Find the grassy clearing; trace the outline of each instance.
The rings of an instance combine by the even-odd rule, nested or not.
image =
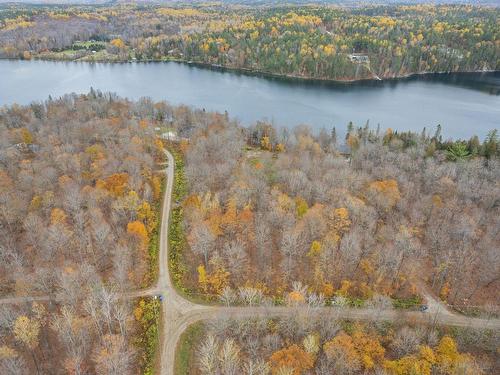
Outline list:
[[[204,332],[204,326],[202,322],[199,322],[189,326],[186,330],[181,336],[176,350],[175,360],[174,375],[189,375],[193,362],[191,359],[194,358],[194,353],[196,349],[196,344],[198,344]]]
[[[146,276],[142,287],[145,288],[152,285],[156,281],[158,277],[159,267],[159,242],[162,218],[162,209],[165,189],[166,185],[164,178],[161,183],[161,192],[160,194],[161,198],[157,200],[154,204],[154,211],[157,215],[156,224],[153,230],[150,234],[149,247],[148,245],[149,268],[148,273]]]
[[[393,298],[393,304],[394,308],[399,309],[413,309],[419,307],[422,303],[422,299],[420,296],[416,295],[409,298]]]
[[[174,175],[174,181],[172,197],[172,205],[171,216],[169,226],[169,266],[173,283],[176,288],[184,294],[189,294],[189,290],[182,285],[182,281],[186,270],[183,260],[183,253],[187,242],[185,236],[183,225],[184,218],[183,215],[183,209],[180,204],[187,193],[187,181],[184,174],[184,163],[181,155],[178,151],[171,149],[175,164]]]
[[[140,352],[139,363],[140,372],[145,375],[152,375],[154,372],[157,354],[157,350],[160,342],[159,332],[161,311],[161,305],[159,299],[149,298],[141,298],[134,309],[134,314],[135,320],[139,327],[139,334],[137,335],[134,343]]]
[[[184,174],[184,161],[180,152],[174,148],[169,148],[174,158],[175,165],[174,174],[174,183],[172,195],[172,206],[169,227],[169,267],[173,283],[177,291],[194,302],[207,303],[206,297],[196,293],[192,290],[183,284],[184,277],[187,271],[184,259],[184,255],[187,244],[186,236],[184,230],[184,220],[182,203],[186,196],[188,191],[187,186],[187,180]]]

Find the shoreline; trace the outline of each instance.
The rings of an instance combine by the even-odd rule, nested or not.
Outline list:
[[[301,76],[290,74],[283,74],[270,72],[249,68],[239,68],[215,64],[193,61],[188,61],[180,59],[160,59],[138,60],[98,60],[94,61],[74,59],[54,59],[35,56],[28,60],[20,58],[0,58],[0,60],[23,61],[39,61],[75,63],[100,64],[130,64],[135,63],[139,64],[154,63],[176,63],[208,70],[224,72],[229,72],[242,75],[293,82],[294,81],[309,84],[320,84],[327,85],[331,84],[344,85],[350,85],[362,83],[370,83],[375,84],[379,82],[393,82],[404,81],[419,77],[442,75],[494,73],[500,72],[500,70],[496,70],[454,71],[439,71],[435,72],[429,71],[408,73],[403,75],[383,78],[378,77],[353,79],[336,79]]]
[[[231,72],[244,75],[262,77],[272,79],[277,79],[289,81],[296,81],[305,83],[338,84],[342,84],[347,85],[361,83],[394,82],[407,80],[415,77],[424,76],[458,74],[470,74],[493,73],[500,72],[499,70],[456,71],[422,72],[409,73],[404,75],[384,78],[377,77],[353,79],[336,79],[301,76],[290,74],[284,74],[262,71],[257,69],[247,68],[238,68],[206,63],[181,60],[154,60],[146,62],[174,62],[211,70],[226,72]],[[131,62],[143,62],[141,61],[128,61]]]
[[[301,124],[308,124],[313,128],[343,126],[351,121],[357,124],[369,123],[389,128],[422,132],[423,127],[430,129],[440,124],[445,128],[444,137],[467,139],[475,133],[483,139],[491,129],[497,128],[498,101],[500,97],[499,73],[434,73],[381,81],[339,82],[298,79],[286,77],[272,77],[253,72],[253,76],[270,78],[249,78],[252,72],[218,73],[214,70],[228,70],[220,67],[206,67],[198,68],[198,64],[182,62],[171,64],[161,64],[157,61],[120,62],[116,63],[104,62],[88,63],[80,61],[51,61],[39,59],[35,61],[12,59],[0,65],[5,75],[4,95],[0,95],[1,104],[30,104],[33,100],[44,101],[49,93],[55,98],[70,92],[87,93],[90,87],[113,93],[132,100],[147,96],[163,101],[222,112],[227,111],[245,125],[251,125],[258,121],[267,120],[288,128]],[[447,106],[448,101],[435,94],[434,88],[460,101],[463,94],[470,104],[469,109]],[[429,105],[421,110],[415,107],[410,90],[415,84],[437,100],[430,101],[426,96],[416,95],[417,103]],[[243,100],[250,100],[254,108],[235,105],[230,89],[241,88],[238,95],[246,95]],[[471,125],[467,118],[470,107],[481,114],[482,122]],[[178,94],[168,89],[164,92],[162,86],[180,80],[175,86],[186,90]],[[119,82],[130,73],[136,75],[131,86],[123,87]],[[270,104],[260,96],[260,91],[252,88],[262,89],[264,93],[277,96],[265,96],[276,101],[277,108]],[[85,78],[75,77],[76,83],[59,83],[59,79],[70,78],[81,72]],[[192,81],[191,77],[203,77],[206,83],[199,92],[197,81]],[[27,92],[19,91],[16,85],[25,84],[34,86]],[[221,90],[219,96],[211,98],[212,89]],[[27,80],[32,74],[40,75],[40,80],[34,75],[33,82]],[[491,108],[483,109],[483,103],[491,103]],[[147,81],[151,88],[143,84],[142,73]],[[357,102],[358,92],[363,102]],[[428,111],[435,112],[436,116],[431,116]],[[415,114],[408,118],[407,113]],[[384,97],[389,100],[380,102]],[[316,97],[323,98],[315,102]],[[443,101],[444,105],[435,104]],[[9,86],[13,92],[9,93]]]

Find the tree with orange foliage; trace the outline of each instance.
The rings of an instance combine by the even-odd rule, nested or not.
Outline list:
[[[116,38],[112,40],[111,40],[110,44],[115,47],[119,49],[124,49],[126,47],[124,42],[120,38]]]
[[[313,355],[307,352],[295,344],[280,350],[272,354],[270,358],[270,363],[272,370],[272,374],[278,374],[281,368],[286,367],[293,369],[293,375],[300,375],[306,370],[313,368],[314,364],[314,359]]]
[[[288,303],[291,306],[295,306],[306,303],[305,302],[305,296],[299,291],[293,291],[289,293],[287,297]]]
[[[123,196],[128,186],[128,181],[129,177],[127,173],[115,173],[108,177],[103,180],[98,180],[96,183],[96,187],[99,188],[104,189],[111,193],[113,196],[118,197]]]
[[[377,363],[382,363],[384,359],[385,350],[377,338],[364,332],[360,327],[354,332],[352,336],[354,344],[359,353],[364,369],[373,369]]]
[[[349,369],[356,371],[361,367],[367,370],[373,369],[376,364],[383,363],[384,359],[385,350],[377,338],[369,335],[358,327],[351,336],[343,332],[338,335],[332,340],[328,342],[324,345],[325,352],[330,359],[338,361],[343,360],[344,373]]]
[[[51,224],[53,225],[60,224],[64,225],[66,222],[67,216],[65,212],[62,209],[58,208],[54,208],[51,212]]]
[[[236,203],[235,199],[230,198],[232,199],[229,199],[224,213],[221,219],[221,224],[225,229],[229,228],[230,229],[236,225],[237,223],[237,210]]]
[[[359,138],[356,134],[352,134],[352,133],[347,136],[347,140],[346,142],[348,146],[353,150],[351,151],[355,151],[359,148],[360,140],[359,142]]]
[[[358,353],[350,336],[343,332],[342,332],[334,338],[324,344],[323,349],[329,361],[333,363],[337,372],[343,374],[353,374],[361,369],[361,361]]]
[[[149,238],[147,230],[144,224],[140,221],[134,221],[127,224],[127,233],[128,233],[139,238],[141,242],[141,249],[144,250],[146,249],[149,243]]]

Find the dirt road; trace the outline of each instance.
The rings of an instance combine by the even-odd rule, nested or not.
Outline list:
[[[163,218],[160,239],[160,278],[158,287],[165,296],[162,307],[164,328],[162,340],[161,365],[161,375],[173,375],[176,346],[181,335],[188,326],[201,320],[222,319],[239,319],[261,317],[265,318],[302,315],[306,318],[310,314],[329,314],[334,319],[351,319],[367,321],[403,321],[434,325],[448,325],[464,327],[500,329],[500,320],[490,320],[471,318],[454,314],[445,309],[433,308],[428,312],[405,312],[393,310],[381,311],[370,309],[339,308],[329,307],[314,308],[300,307],[295,308],[287,307],[234,307],[208,306],[195,304],[187,300],[177,293],[171,282],[168,271],[168,232],[170,205],[174,177],[174,161],[172,155],[167,152],[168,161],[167,174],[167,185],[163,207]]]
[[[317,314],[328,314],[333,319],[350,319],[368,321],[391,321],[478,328],[500,329],[500,319],[494,319],[490,320],[465,317],[440,308],[438,301],[430,300],[431,307],[428,312],[414,312],[390,310],[359,309],[340,307],[322,307],[318,308],[298,307],[235,307],[209,306],[192,303],[177,293],[171,281],[168,266],[168,233],[172,193],[174,178],[174,160],[172,155],[166,151],[168,161],[166,171],[166,187],[162,210],[162,219],[160,237],[159,266],[159,278],[156,286],[146,290],[126,293],[123,298],[135,298],[143,296],[163,295],[162,308],[163,331],[161,336],[161,350],[160,371],[162,375],[173,375],[176,346],[181,335],[188,326],[201,320],[222,319],[240,319],[260,317],[267,318],[272,317],[303,316],[305,320],[310,316]],[[36,301],[48,301],[52,299],[46,296],[34,297],[15,297],[0,299],[0,304],[12,304]]]

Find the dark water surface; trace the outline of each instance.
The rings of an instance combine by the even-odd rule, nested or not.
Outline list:
[[[217,71],[176,63],[135,63],[121,64],[2,60],[0,64],[0,105],[16,103],[23,104],[47,99],[49,95],[56,97],[70,92],[87,93],[91,87],[105,91],[110,91],[131,99],[148,96],[156,100],[166,100],[174,104],[185,104],[210,110],[225,111],[247,124],[264,119],[273,121],[275,125],[292,127],[298,124],[308,124],[317,129],[324,127],[329,129],[334,125],[342,131],[350,120],[361,126],[369,119],[372,126],[379,124],[382,128],[421,131],[423,127],[434,129],[437,124],[442,124],[445,137],[467,138],[474,134],[484,137],[490,129],[500,128],[500,73],[456,74],[419,76],[403,80],[378,82],[374,81],[351,84],[295,81],[246,75],[230,72]]]

